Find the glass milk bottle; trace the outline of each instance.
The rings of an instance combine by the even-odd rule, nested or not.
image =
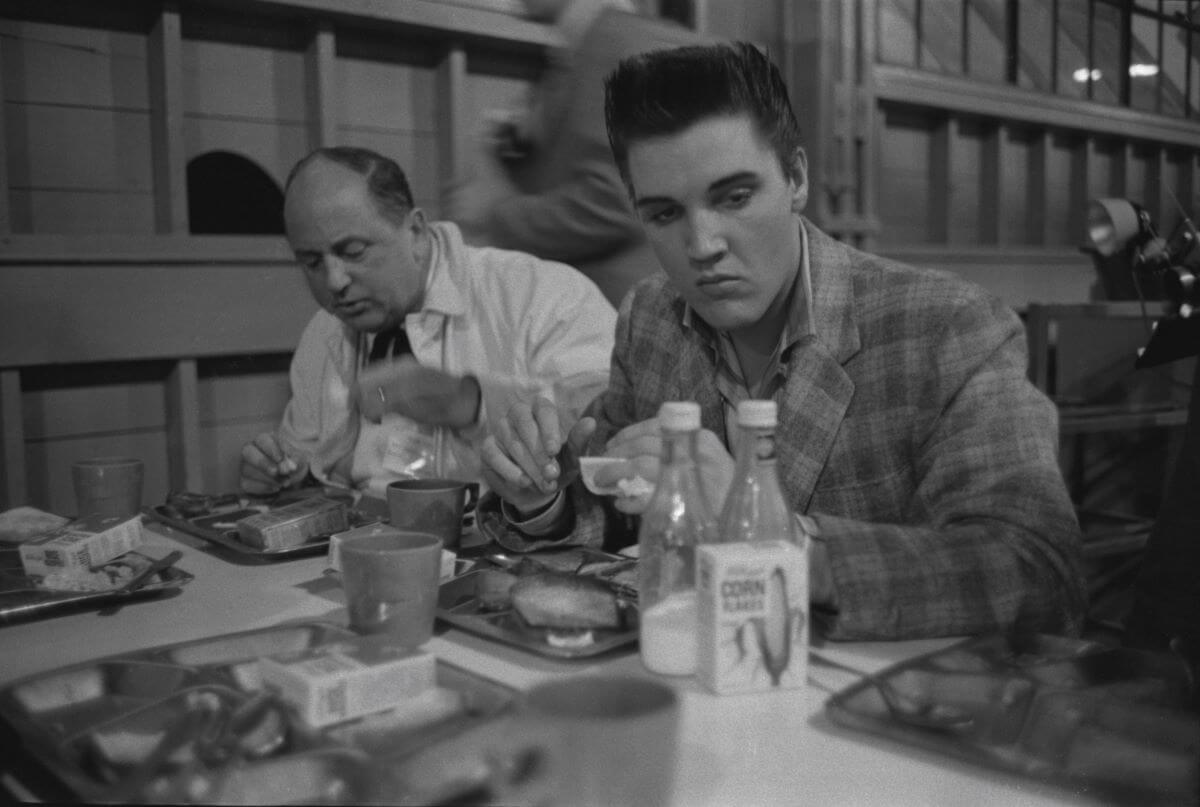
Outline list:
[[[712,542],[715,537],[715,522],[702,487],[696,463],[696,448],[700,422],[700,406],[691,402],[666,402],[660,407],[659,418],[662,440],[662,460],[656,489],[646,510],[642,515],[639,536],[639,581],[640,647],[643,664],[651,671],[667,675],[689,675],[695,673],[697,654],[697,631],[695,549],[698,544]]]
[[[721,543],[780,539],[790,541],[802,549],[807,547],[807,538],[800,529],[795,516],[783,493],[776,468],[775,431],[777,424],[777,406],[772,400],[743,400],[737,406],[738,440],[735,475],[719,518],[718,539]]]

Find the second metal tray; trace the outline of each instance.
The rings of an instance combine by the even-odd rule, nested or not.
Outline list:
[[[173,566],[163,569],[133,590],[116,590],[78,591],[44,589],[37,580],[24,574],[17,547],[0,549],[0,626],[13,623],[44,618],[62,613],[86,609],[98,609],[118,605],[125,602],[153,598],[175,591],[192,580],[192,575]],[[129,567],[135,573],[151,563],[153,559],[135,550],[119,557],[105,566],[120,564]]]
[[[144,514],[153,521],[162,523],[208,541],[252,560],[278,561],[311,556],[328,552],[330,535],[322,535],[297,546],[278,549],[262,549],[246,543],[240,539],[236,524],[237,520],[263,511],[264,505],[248,506],[236,505],[223,508],[218,512],[208,513],[192,517],[183,517],[177,514],[167,504],[143,508]],[[350,507],[348,511],[349,528],[367,525],[380,520],[378,516]]]
[[[419,750],[510,715],[518,696],[516,690],[439,659],[436,673],[437,699],[322,728],[309,727],[263,688],[257,658],[348,641],[355,636],[347,628],[331,623],[306,621],[111,656],[23,678],[0,688],[0,723],[18,740],[12,745],[33,757],[70,795],[85,802],[224,803],[372,803],[404,788],[392,772],[399,762]],[[274,723],[245,717],[265,705],[273,711]]]
[[[440,584],[437,616],[444,622],[466,631],[487,637],[545,657],[564,659],[588,658],[637,643],[639,631],[639,615],[635,591],[628,581],[634,574],[635,560],[587,548],[574,548],[563,551],[511,556],[495,553],[483,556],[477,561],[475,569]],[[620,629],[594,629],[579,642],[548,629],[530,626],[511,608],[492,610],[481,607],[476,588],[483,567],[505,567],[519,563],[528,563],[548,570],[581,574],[596,578],[613,589],[624,622]]]

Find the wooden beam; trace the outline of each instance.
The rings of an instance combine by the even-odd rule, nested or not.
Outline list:
[[[1076,143],[1071,153],[1070,186],[1068,197],[1069,210],[1068,227],[1077,239],[1083,239],[1086,234],[1086,221],[1087,201],[1096,195],[1093,190],[1094,186],[1091,175],[1095,161],[1094,153],[1095,147],[1094,138],[1084,136]]]
[[[953,158],[951,144],[955,119],[948,113],[938,119],[931,133],[929,149],[929,176],[930,200],[927,223],[929,240],[933,243],[944,244],[948,242],[949,238],[953,167]]]
[[[471,118],[467,85],[467,53],[460,42],[452,42],[437,68],[436,81],[438,99],[436,113],[439,184],[442,193],[446,194],[459,183],[466,181],[466,173],[469,167],[470,135],[469,127]],[[448,200],[444,197],[439,200],[443,211],[447,208]]]
[[[291,263],[267,265],[197,263],[167,267],[151,264],[98,266],[35,265],[3,267],[3,291],[0,295],[0,369],[51,364],[292,352],[316,307],[300,271]]]
[[[166,431],[168,455],[168,469],[171,489],[184,491],[203,491],[203,475],[201,457],[197,362],[193,359],[184,359],[176,362],[165,383]]]
[[[306,85],[310,149],[336,145],[339,141],[336,101],[337,96],[336,53],[336,40],[333,25],[325,19],[317,22],[305,57]]]
[[[0,235],[12,232],[10,192],[7,163],[7,159],[0,159]],[[4,69],[3,49],[5,44],[0,36],[0,143],[4,138],[7,130],[5,124]]]
[[[281,236],[245,236],[131,235],[115,234],[74,234],[0,235],[0,265],[67,264],[105,265],[110,264],[181,264],[214,263],[231,264],[294,263],[294,257]]]
[[[263,12],[312,19],[314,15],[377,24],[372,26],[378,29],[381,24],[453,34],[472,38],[535,48],[557,45],[562,40],[551,26],[532,22],[523,18],[524,8],[520,0],[497,0],[494,9],[476,8],[438,0],[188,0],[190,7],[207,6],[233,8],[241,12]]]
[[[1030,244],[1048,244],[1051,236],[1049,232],[1047,197],[1048,182],[1047,175],[1051,145],[1051,132],[1043,128],[1035,135],[1030,148],[1030,157],[1025,178],[1026,194],[1026,215],[1025,228]]]
[[[903,104],[925,106],[1027,123],[1044,125],[1130,139],[1148,140],[1193,148],[1200,139],[1200,123],[1188,120],[1002,85],[890,65],[875,64],[872,69],[877,95],[880,100]]]
[[[20,373],[15,369],[0,370],[0,458],[3,462],[2,469],[3,485],[0,489],[0,511],[29,503],[25,459],[25,443],[22,410]]]
[[[1004,127],[997,122],[985,122],[981,148],[979,204],[978,212],[979,220],[979,239],[982,244],[997,244],[1001,242],[1001,217],[1004,203],[1005,179],[1003,168],[1005,163],[1006,135]]]
[[[151,31],[148,44],[148,68],[149,72],[156,231],[162,233],[188,233],[188,217],[183,128],[183,97],[181,21],[177,3],[170,0],[163,5]]]

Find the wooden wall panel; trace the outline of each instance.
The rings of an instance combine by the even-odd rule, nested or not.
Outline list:
[[[4,37],[4,96],[9,102],[36,104],[62,104],[80,106],[145,110],[149,107],[146,61],[146,36],[134,33],[7,19],[0,19],[0,37]]]
[[[1,267],[6,292],[0,296],[0,366],[22,366],[68,362],[130,360],[293,350],[301,332],[316,307],[305,283],[293,264],[274,265],[88,266],[45,265]]]
[[[289,357],[282,355],[266,363],[284,369],[271,371],[260,356],[245,362],[253,371],[239,373],[236,361],[222,360],[219,367],[209,368],[210,375],[201,378],[199,386],[200,436],[199,458],[202,469],[202,489],[212,491],[234,490],[238,487],[241,447],[258,434],[275,428],[290,396],[286,363]]]
[[[149,115],[143,111],[121,111],[99,108],[9,104],[7,126],[15,163],[9,180],[16,186],[36,189],[149,192],[152,186]]]
[[[96,378],[96,372],[79,373],[80,367],[40,372],[43,377],[40,384],[25,374],[23,401],[23,421],[26,439],[30,441],[57,441],[107,435],[131,429],[142,431],[160,431],[166,426],[162,378],[128,377],[133,374],[117,372],[119,379],[104,381]]]
[[[1046,245],[1078,245],[1083,234],[1074,228],[1073,206],[1077,204],[1072,195],[1073,182],[1072,177],[1074,149],[1078,147],[1077,139],[1065,136],[1050,136],[1047,146],[1045,195]]]
[[[1150,211],[1153,218],[1157,221],[1161,220],[1161,209],[1157,187],[1160,176],[1157,164],[1158,150],[1134,145],[1128,149],[1128,157],[1125,168],[1126,186],[1124,196],[1143,204]]]
[[[929,184],[931,131],[930,121],[909,111],[888,107],[882,116],[879,141],[879,159],[878,208],[881,224],[881,241],[892,244],[921,244],[929,241],[930,188]]]
[[[265,417],[275,420],[279,417],[290,396],[287,368],[291,354],[280,354],[279,358],[269,363],[281,369],[264,368],[262,358],[250,358],[246,363],[252,369],[248,372],[239,372],[236,368],[236,360],[223,360],[220,369],[205,371],[203,362],[198,399],[201,422],[205,427],[241,421],[256,422]]]
[[[299,122],[282,123],[263,120],[259,121],[200,117],[189,117],[184,120],[185,156],[187,160],[210,151],[230,151],[250,159],[266,171],[281,187],[292,166],[309,151],[309,133],[305,125]]]
[[[74,191],[35,190],[13,188],[10,194],[12,230],[17,233],[30,233],[71,235],[97,233],[149,233],[154,231],[154,199],[148,192],[140,194]]]
[[[188,39],[186,27],[183,52],[185,109],[189,115],[198,116],[301,123],[307,119],[304,52],[238,43]]]
[[[65,233],[97,232],[152,233],[154,220],[145,216],[147,196],[152,193],[145,35],[53,24],[0,20],[0,36],[4,36],[3,60],[4,140],[10,197],[10,229],[14,232]]]
[[[949,182],[951,195],[947,207],[947,241],[951,244],[973,244],[981,242],[980,219],[981,196],[985,191],[981,173],[984,165],[983,148],[985,130],[979,121],[971,119],[960,119],[956,126],[951,126],[950,147],[950,169]]]
[[[436,127],[438,122],[435,70],[396,62],[374,62],[363,59],[342,57],[338,61],[338,144],[360,146],[373,149],[397,161],[408,176],[416,202],[437,215],[441,188],[440,161]]]
[[[1029,187],[1031,154],[1033,145],[1030,139],[1030,132],[1003,126],[1000,134],[1003,144],[999,169],[1001,177],[1000,191],[998,200],[999,240],[1001,244],[1035,244],[1039,241],[1030,238],[1025,214],[1032,194]]]
[[[347,126],[433,133],[436,128],[436,75],[434,69],[393,62],[369,61],[365,59],[342,57],[337,61],[338,113],[339,121]]]

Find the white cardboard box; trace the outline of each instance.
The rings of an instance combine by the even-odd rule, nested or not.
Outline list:
[[[140,515],[129,518],[118,517],[96,520],[79,520],[47,531],[19,545],[19,551],[23,567],[27,574],[41,576],[63,572],[86,572],[140,546],[142,542],[142,525]]]
[[[801,687],[806,683],[808,655],[808,573],[807,552],[786,540],[703,545],[697,548],[698,646],[697,676],[702,684],[716,693],[758,692]]]
[[[312,727],[321,727],[393,708],[436,686],[436,658],[428,652],[408,649],[394,644],[386,636],[366,636],[316,648],[263,658],[258,661],[263,684],[293,706],[304,721]]]

